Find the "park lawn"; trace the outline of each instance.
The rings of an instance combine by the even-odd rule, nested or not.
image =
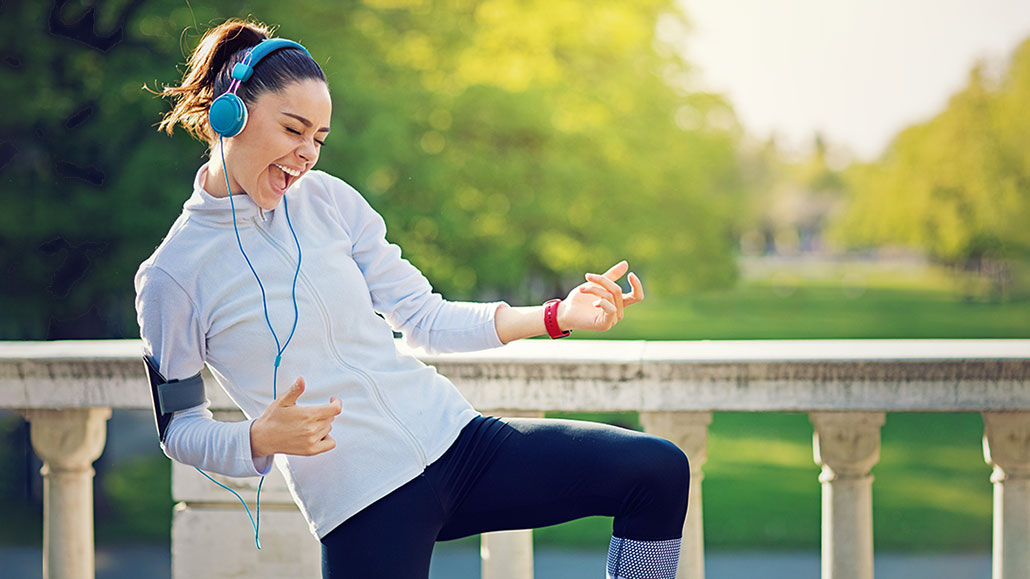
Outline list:
[[[874,548],[885,551],[983,551],[991,549],[992,488],[981,448],[982,420],[977,413],[889,413],[882,431],[881,461],[874,467]],[[708,459],[703,468],[703,510],[706,548],[712,550],[819,550],[821,490],[818,480],[819,468],[813,461],[811,424],[804,413],[715,413],[709,432]],[[595,517],[535,531],[535,540],[542,544],[585,547],[605,544],[612,531],[610,519]],[[548,414],[558,416],[612,422],[629,427],[639,427],[634,414]]]
[[[736,289],[678,297],[651,296],[627,309],[624,319],[610,331],[604,334],[583,332],[573,334],[572,338],[631,340],[770,339],[876,339],[899,338],[1030,338],[1030,300],[996,303],[965,300],[946,289],[928,288],[917,289],[878,287],[863,289],[860,295],[840,287],[817,285],[782,286],[763,284],[743,284]]]

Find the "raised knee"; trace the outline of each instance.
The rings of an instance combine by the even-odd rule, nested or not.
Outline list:
[[[678,537],[682,530],[683,520],[688,504],[690,480],[690,469],[688,460],[684,452],[672,442],[652,435],[638,439],[636,450],[636,474],[633,490],[625,502],[626,507],[621,518],[617,516],[614,529],[616,536],[645,540],[657,540]]]
[[[647,449],[642,455],[646,456],[647,470],[655,483],[671,489],[685,489],[689,487],[690,475],[689,460],[683,451],[676,445],[670,441],[656,436],[650,436],[648,440]]]
[[[685,453],[678,446],[671,442],[663,439],[666,447],[664,460],[666,464],[667,475],[671,481],[678,485],[685,487],[689,487],[690,477],[690,471],[689,460]]]

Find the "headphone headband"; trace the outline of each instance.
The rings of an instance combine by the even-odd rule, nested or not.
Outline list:
[[[259,44],[251,48],[240,62],[234,65],[231,74],[232,79],[228,89],[225,93],[214,100],[209,110],[209,121],[212,128],[217,135],[224,137],[232,137],[240,133],[246,125],[247,117],[247,111],[245,103],[235,94],[240,85],[251,77],[255,66],[265,57],[276,50],[288,48],[298,48],[310,56],[306,48],[296,42],[284,39],[275,38],[262,40]]]
[[[296,42],[290,40],[277,38],[263,40],[250,50],[241,62],[234,65],[232,72],[232,78],[241,82],[247,81],[253,73],[254,68],[258,62],[271,53],[277,50],[287,48],[296,48],[301,50],[310,56],[306,48]]]

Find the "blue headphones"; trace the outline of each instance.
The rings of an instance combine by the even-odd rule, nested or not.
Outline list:
[[[246,106],[242,99],[235,94],[239,86],[250,78],[257,63],[266,56],[277,50],[287,48],[297,48],[310,55],[305,47],[293,41],[278,38],[263,40],[249,51],[241,62],[234,65],[231,75],[233,79],[227,91],[212,102],[209,111],[209,123],[217,135],[224,137],[233,137],[239,134],[246,125],[248,115]]]
[[[219,140],[238,135],[245,127],[248,115],[245,103],[235,94],[240,85],[252,76],[254,67],[263,58],[276,50],[287,48],[299,48],[309,55],[307,49],[295,42],[283,39],[266,39],[250,50],[240,63],[235,64],[232,71],[232,81],[227,91],[212,102],[209,111],[209,121],[212,128],[219,136]],[[273,399],[277,399],[277,375],[284,351],[294,336],[299,318],[299,313],[296,298],[296,286],[301,265],[302,253],[299,241],[290,221],[287,200],[284,196],[282,202],[286,220],[297,247],[298,259],[293,279],[292,296],[295,317],[290,334],[282,345],[270,321],[265,289],[254,267],[244,250],[238,229],[232,191],[225,159],[224,147],[219,147],[233,219],[234,230],[239,248],[255,278],[261,292],[265,320],[275,342],[277,350],[273,372]],[[260,498],[264,475],[259,483],[256,498],[256,513],[252,516],[245,500],[233,489],[216,480],[199,468],[195,467],[198,472],[219,486],[235,495],[243,505],[253,526],[257,548],[261,549],[259,532],[260,524]]]

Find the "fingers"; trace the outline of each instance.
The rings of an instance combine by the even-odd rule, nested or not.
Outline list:
[[[624,315],[624,307],[637,303],[644,299],[644,292],[642,282],[635,273],[630,272],[627,278],[631,287],[630,294],[624,294],[621,287],[615,282],[627,272],[629,266],[627,261],[623,260],[613,266],[602,275],[590,273],[586,274],[587,283],[580,287],[581,292],[596,295],[601,298],[592,304],[596,307],[600,307],[607,313],[616,317],[615,322],[621,321]]]
[[[631,294],[625,297],[624,302],[625,305],[629,305],[640,302],[644,299],[644,292],[641,280],[637,277],[635,273],[631,272],[628,277],[632,290]]]
[[[613,280],[606,276],[601,276],[596,274],[588,273],[586,279],[602,286],[610,292],[616,308],[617,320],[621,320],[623,316],[624,303],[622,290]],[[614,271],[609,269],[609,272]]]
[[[342,402],[333,396],[329,404],[303,409],[309,413],[307,420],[306,447],[303,453],[308,456],[318,454],[335,448],[336,444],[330,435],[332,429],[335,416],[339,414],[342,408]]]
[[[312,443],[315,444],[322,440],[329,435],[332,429],[332,423],[330,420],[319,425],[312,436]]]
[[[290,406],[295,405],[300,396],[305,391],[305,385],[303,377],[298,377],[298,378],[284,396],[277,401],[280,406]]]
[[[611,294],[611,291],[593,282],[588,282],[588,283],[581,285],[579,289],[581,293],[588,293],[612,302],[614,306],[614,299]]]
[[[314,417],[318,419],[331,419],[342,412],[342,402],[338,399],[331,396],[329,404],[310,407],[309,409]]]
[[[598,296],[600,299],[594,301],[592,305],[600,308],[610,315],[617,317],[618,311],[612,300],[612,293],[607,289],[593,283],[587,283],[579,287],[580,292],[587,293]]]
[[[327,435],[314,445],[313,444],[311,455],[319,454],[334,449],[336,446],[336,441],[331,436]]]
[[[608,315],[615,317],[618,321],[618,312],[617,308],[613,302],[612,294],[609,290],[593,283],[589,283],[579,287],[582,293],[588,293],[599,297],[600,299],[596,300],[591,304],[595,307],[603,309]]]
[[[618,312],[615,305],[606,299],[600,299],[593,302],[593,305],[601,307],[604,311],[613,316],[617,316]]]
[[[329,436],[336,418],[342,411],[342,401],[336,397],[331,397],[328,404],[310,405],[298,405],[298,398],[307,390],[304,378],[298,378],[284,395],[271,403],[264,413],[255,422],[251,429],[252,449],[260,446],[260,454],[254,456],[279,453],[307,456],[321,453],[335,448],[336,442]],[[261,434],[268,432],[273,434]]]
[[[628,269],[628,261],[623,260],[613,266],[606,272],[605,272],[604,276],[612,280],[618,280],[625,274]]]
[[[623,303],[623,307],[637,303],[644,299],[644,291],[642,283],[640,279],[634,272],[630,272],[627,278],[631,287],[631,292],[628,294],[622,294],[622,290],[616,285],[605,284],[602,280],[596,280],[596,283],[602,284],[612,292],[614,302],[614,296],[618,294],[622,295]],[[617,280],[625,273],[628,268],[628,262],[623,260],[608,270],[602,277],[612,280]],[[591,279],[588,274],[587,279]],[[614,288],[618,288],[617,292]]]

